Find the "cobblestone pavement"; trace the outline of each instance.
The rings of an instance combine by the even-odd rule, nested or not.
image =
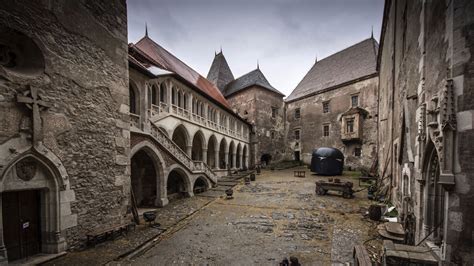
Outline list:
[[[372,239],[373,223],[362,217],[371,202],[366,199],[366,191],[357,192],[354,199],[345,199],[336,193],[319,197],[315,193],[315,181],[324,178],[306,173],[306,178],[293,177],[293,169],[278,171],[263,171],[261,175],[257,175],[257,180],[249,185],[240,184],[234,188],[234,199],[230,200],[219,198],[202,208],[191,217],[180,222],[179,227],[156,240],[154,246],[133,257],[119,262],[119,264],[156,265],[171,265],[175,264],[190,265],[276,265],[285,257],[296,256],[303,265],[329,265],[333,263],[342,263],[351,261],[353,245]],[[351,176],[343,176],[342,180],[350,180]],[[357,180],[352,179],[357,190]],[[199,196],[194,199],[199,200]]]
[[[89,248],[81,251],[76,251],[70,252],[66,255],[55,260],[49,262],[44,265],[99,265],[109,263],[130,252],[152,239],[163,233],[163,230],[166,230],[175,225],[180,221],[192,214],[210,202],[212,198],[196,197],[192,198],[188,198],[172,202],[164,208],[158,209],[157,217],[156,221],[161,224],[160,230],[144,224],[137,226],[135,230],[130,232],[126,235],[120,237],[115,240],[102,243],[93,248]]]

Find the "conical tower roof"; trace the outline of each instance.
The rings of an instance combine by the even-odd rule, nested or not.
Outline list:
[[[215,85],[223,92],[227,84],[234,80],[234,77],[230,68],[221,50],[220,52],[216,54],[212,63],[211,67],[207,76],[207,79],[213,83]]]

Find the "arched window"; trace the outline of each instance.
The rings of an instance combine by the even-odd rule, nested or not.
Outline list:
[[[183,108],[186,109],[187,109],[187,95],[185,92],[183,95]]]
[[[129,87],[129,101],[130,113],[137,114],[138,105],[137,104],[137,98],[135,94],[135,91],[131,85]]]
[[[166,102],[165,98],[166,96],[166,87],[163,82],[160,86],[160,102]]]
[[[201,102],[200,106],[201,110],[200,116],[201,115],[203,118],[204,116],[204,111],[205,113],[204,108],[204,103]]]
[[[156,85],[152,85],[151,92],[151,102],[153,105],[157,105],[158,103],[158,89]]]
[[[174,87],[172,90],[172,104],[175,105],[176,105],[176,90]]]
[[[178,94],[178,98],[177,103],[178,107],[182,107],[182,94],[179,90]]]

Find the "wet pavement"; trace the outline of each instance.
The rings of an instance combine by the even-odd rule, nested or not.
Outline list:
[[[222,197],[214,199],[191,216],[181,221],[154,241],[154,244],[131,257],[121,260],[118,264],[157,265],[208,265],[277,265],[285,257],[296,256],[303,265],[328,265],[352,261],[352,249],[355,244],[361,244],[373,237],[373,229],[375,225],[363,216],[370,204],[366,198],[367,190],[356,193],[353,199],[345,199],[336,192],[321,197],[315,194],[315,181],[327,178],[313,175],[307,170],[305,178],[293,177],[293,169],[277,171],[263,171],[261,175],[257,175],[257,180],[249,185],[240,184],[234,187],[234,199],[227,200]],[[345,176],[340,179],[353,181],[356,191],[358,182],[350,176]],[[198,195],[193,199],[198,200],[205,198]],[[167,219],[165,215],[160,217]]]

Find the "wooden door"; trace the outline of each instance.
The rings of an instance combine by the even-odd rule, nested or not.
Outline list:
[[[40,207],[40,195],[38,190],[28,190],[30,191],[10,192],[2,193],[3,236],[4,234],[4,241],[7,251],[9,261],[25,258],[33,255],[39,253],[40,249]]]

